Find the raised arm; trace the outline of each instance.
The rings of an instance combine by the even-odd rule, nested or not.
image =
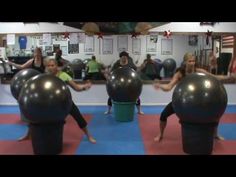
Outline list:
[[[33,59],[31,59],[26,62],[27,63],[21,64],[17,64],[10,61],[8,61],[8,64],[13,66],[17,68],[18,69],[24,69],[28,68],[32,65]]]
[[[208,74],[218,79],[219,80],[224,80],[229,79],[232,77],[225,75],[216,75],[212,74],[205,70],[201,68],[197,68],[196,71],[199,72],[206,74]]]
[[[91,82],[90,82],[83,84],[78,84],[76,83],[72,80],[68,81],[68,84],[76,91],[83,91],[88,90],[91,86],[92,85]]]
[[[165,84],[155,83],[154,86],[155,89],[159,89],[160,88],[162,90],[166,92],[170,91],[178,82],[181,76],[181,74],[182,73],[179,72],[175,73],[175,74],[171,80],[168,84]]]

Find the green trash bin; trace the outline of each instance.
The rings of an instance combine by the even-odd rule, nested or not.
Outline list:
[[[128,122],[133,121],[134,117],[134,111],[136,102],[117,102],[113,101],[114,112],[115,118],[117,121],[124,122]]]

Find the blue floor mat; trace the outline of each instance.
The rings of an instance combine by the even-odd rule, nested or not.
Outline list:
[[[236,140],[236,124],[234,123],[222,123],[224,124],[219,124],[218,130],[219,134],[225,138],[225,140]]]
[[[26,132],[27,130],[27,126],[25,125],[9,124],[0,124],[0,140],[16,140],[23,136]]]
[[[107,106],[79,106],[80,111],[84,114],[102,114],[107,110]],[[19,107],[20,106],[0,106],[0,114],[18,114],[20,112]],[[142,109],[144,113],[149,114],[160,114],[161,112],[164,108],[164,106],[142,106]],[[236,113],[236,105],[228,105],[226,109],[225,113]],[[137,109],[134,110],[137,112]]]
[[[96,114],[93,118],[88,127],[90,131],[94,136],[97,140],[97,144],[92,144],[86,140],[85,136],[83,140],[77,149],[76,154],[84,155],[88,154],[93,155],[127,155],[125,154],[134,155],[145,155],[144,145],[142,141],[141,134],[137,118],[137,116],[134,116],[134,121],[130,122],[117,122],[113,116],[113,115]]]

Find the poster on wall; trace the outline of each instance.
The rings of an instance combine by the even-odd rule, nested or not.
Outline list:
[[[105,55],[114,53],[113,52],[113,39],[109,38],[104,38],[103,41],[103,54]]]
[[[84,52],[94,52],[94,37],[92,36],[86,36],[85,41],[85,45]]]
[[[158,34],[150,34],[150,39],[153,43],[157,43],[158,39]]]
[[[78,33],[70,33],[70,37],[69,41],[70,39],[70,44],[78,44],[79,42],[78,37]]]
[[[146,51],[149,52],[156,52],[157,50],[157,41],[152,39],[154,38],[152,37],[149,35],[150,36],[146,36]]]
[[[70,44],[70,42],[68,42],[68,54],[75,54],[79,53],[79,44]]]
[[[189,38],[188,42],[189,46],[197,46],[198,44],[198,35],[190,35]]]
[[[162,39],[161,42],[161,55],[172,55],[173,53],[173,39]]]
[[[78,33],[78,37],[79,43],[85,43],[86,41],[86,37],[85,33]]]
[[[141,39],[137,38],[133,38],[132,41],[132,53],[135,55],[140,55],[141,53]]]
[[[117,40],[118,52],[127,51],[128,51],[128,36],[118,36]]]
[[[206,36],[203,38],[204,42],[203,40],[204,45],[203,49],[212,49],[213,48],[212,45],[212,37],[210,36],[209,35],[207,40],[207,36]]]
[[[52,43],[52,39],[51,34],[43,34],[43,45],[51,45]]]
[[[7,45],[15,45],[15,34],[7,34]]]

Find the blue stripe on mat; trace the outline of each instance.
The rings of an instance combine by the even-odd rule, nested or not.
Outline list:
[[[19,106],[0,106],[0,114],[19,114],[20,110],[19,111]]]
[[[107,107],[105,106],[79,106],[79,108],[83,114],[95,114],[99,113],[100,114],[104,113],[107,109]],[[144,113],[151,114],[160,114],[161,112],[164,108],[164,106],[142,106],[142,111],[143,109]],[[17,114],[21,111],[19,111],[19,106],[0,106],[0,114]],[[226,109],[225,113],[236,113],[236,105],[228,105]],[[137,108],[135,111],[137,112]]]
[[[0,124],[0,140],[16,140],[23,136],[26,133],[27,127],[26,125],[22,125],[10,124]]]
[[[82,113],[90,114],[99,113],[104,113],[107,109],[107,107],[105,106],[79,106],[80,109]],[[144,113],[151,114],[160,114],[164,108],[166,106],[142,106],[142,109]],[[226,109],[225,113],[236,113],[236,105],[228,105]],[[134,110],[137,112],[137,109]]]
[[[219,134],[225,138],[225,140],[236,140],[236,124],[234,123],[222,123],[224,124],[219,124],[218,130]]]
[[[117,122],[112,114],[108,116],[102,114],[96,114],[90,122],[88,127],[92,135],[96,138],[97,142],[96,144],[92,144],[84,137],[83,141],[80,144],[75,154],[90,155],[128,155],[141,155],[145,154],[144,145],[142,141],[141,134],[136,113],[134,117],[134,121],[130,122]]]

